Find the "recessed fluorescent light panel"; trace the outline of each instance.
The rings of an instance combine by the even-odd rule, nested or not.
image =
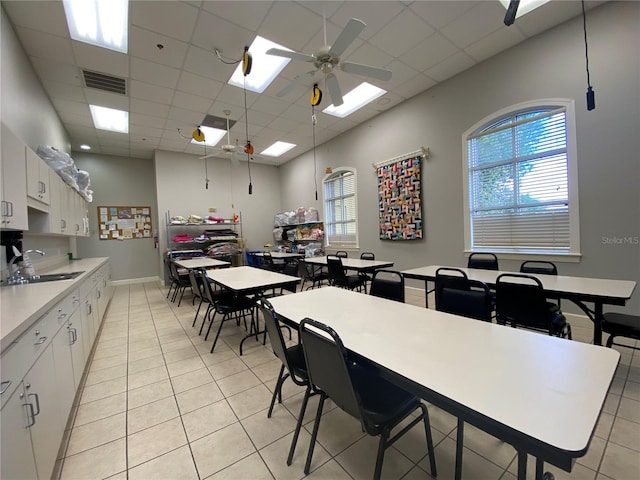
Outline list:
[[[192,138],[191,143],[201,145],[214,146],[227,134],[226,130],[223,130],[209,127],[201,126],[200,129],[204,134],[205,138],[204,142],[198,142]]]
[[[343,104],[338,107],[336,107],[332,104],[325,108],[323,112],[337,117],[344,118],[352,113],[368,104],[386,93],[387,91],[366,82],[363,82],[362,84],[343,96]]]
[[[520,0],[517,12],[515,18],[518,18],[541,6],[550,1],[551,0]],[[508,8],[511,0],[499,0],[506,10]]]
[[[81,146],[80,144],[80,149],[85,150],[91,150],[91,147],[90,146],[86,144],[82,144]]]
[[[266,51],[271,48],[277,48],[290,51],[292,50],[259,36],[256,37],[248,49],[252,57],[252,66],[250,72],[245,78],[242,71],[242,63],[240,63],[227,83],[242,88],[246,86],[246,89],[258,93],[262,93],[271,83],[290,61],[290,59],[266,54]]]
[[[129,125],[128,120],[128,112],[126,111],[118,110],[100,106],[90,105],[90,109],[95,128],[105,130],[121,133],[128,133],[128,129]]]
[[[128,46],[128,0],[63,0],[69,31],[72,39],[127,54]]]
[[[288,142],[277,141],[265,150],[261,152],[261,155],[276,157],[278,157],[290,150],[296,146],[295,144],[287,143]]]

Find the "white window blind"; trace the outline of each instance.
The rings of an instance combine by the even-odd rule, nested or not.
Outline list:
[[[482,250],[563,253],[570,253],[571,242],[566,108],[548,107],[516,112],[468,136],[469,198],[471,236],[471,249]]]
[[[327,245],[345,247],[357,247],[357,222],[356,177],[355,172],[348,170],[340,170],[333,173],[324,180],[325,234]]]

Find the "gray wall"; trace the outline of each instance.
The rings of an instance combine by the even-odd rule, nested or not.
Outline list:
[[[159,276],[157,259],[160,251],[154,247],[153,238],[122,240],[99,240],[97,209],[100,206],[150,206],[153,215],[157,217],[157,211],[154,164],[152,160],[92,154],[84,152],[72,152],[77,167],[90,173],[91,177],[91,188],[94,192],[93,201],[89,206],[90,238],[77,238],[77,255],[81,257],[110,257],[111,261],[112,280],[141,279]],[[157,218],[153,218],[153,230],[158,231],[159,226]]]
[[[360,251],[375,251],[378,258],[394,260],[399,269],[432,264],[464,265],[462,153],[462,133],[484,117],[507,106],[538,98],[575,98],[576,106],[581,243],[582,257],[579,263],[559,263],[561,274],[640,281],[640,244],[607,245],[602,237],[640,237],[640,84],[640,4],[636,2],[611,2],[588,12],[588,33],[591,81],[596,92],[596,110],[586,111],[586,78],[582,19],[578,18],[519,45],[459,75],[368,121],[317,149],[318,169],[347,165],[357,167],[358,179]],[[432,156],[425,162],[423,173],[424,239],[420,241],[395,242],[378,240],[376,176],[371,164],[415,150],[421,146],[430,146]],[[312,159],[310,152],[282,167],[282,205],[310,204],[313,190]],[[501,260],[502,269],[518,269],[520,260]],[[636,292],[629,306],[631,311],[640,312],[640,294]]]

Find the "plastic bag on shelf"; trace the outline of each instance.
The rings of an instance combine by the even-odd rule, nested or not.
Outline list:
[[[314,222],[319,221],[319,217],[318,210],[313,207],[310,207],[306,209],[304,217],[305,217],[305,222]]]

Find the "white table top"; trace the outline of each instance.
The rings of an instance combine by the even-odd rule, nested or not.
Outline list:
[[[300,253],[278,252],[268,252],[266,253],[270,253],[272,258],[277,259],[281,259],[300,258],[304,257],[304,254]],[[263,257],[265,252],[258,252],[253,255],[260,257]]]
[[[369,260],[365,260],[357,258],[341,257],[342,263],[344,268],[356,270],[373,270],[383,268],[391,267],[395,264],[389,261]],[[320,257],[313,257],[305,258],[306,263],[317,265],[327,265],[327,256],[322,256]]]
[[[541,281],[545,291],[550,292],[579,295],[588,298],[606,298],[627,300],[631,298],[636,286],[636,281],[603,279],[554,275],[531,274]],[[499,271],[479,269],[474,269],[446,266],[431,265],[403,271],[402,273],[413,278],[434,279],[437,269],[442,267],[457,268],[465,272],[470,279],[482,281],[488,285],[495,285],[496,278],[502,273],[519,273],[517,272]]]
[[[178,266],[189,269],[202,268],[216,267],[229,266],[230,262],[215,259],[208,257],[197,257],[189,259],[176,260],[175,262]]]
[[[586,450],[621,355],[616,350],[466,318],[333,287],[326,287],[270,299],[275,311],[283,317],[298,323],[306,316],[329,325],[337,331],[347,348],[425,387],[486,417],[559,449],[569,452],[581,452]]]
[[[218,285],[238,293],[265,290],[282,286],[293,282],[298,283],[302,280],[300,278],[275,272],[268,270],[246,266],[214,270],[207,270],[207,276]]]

